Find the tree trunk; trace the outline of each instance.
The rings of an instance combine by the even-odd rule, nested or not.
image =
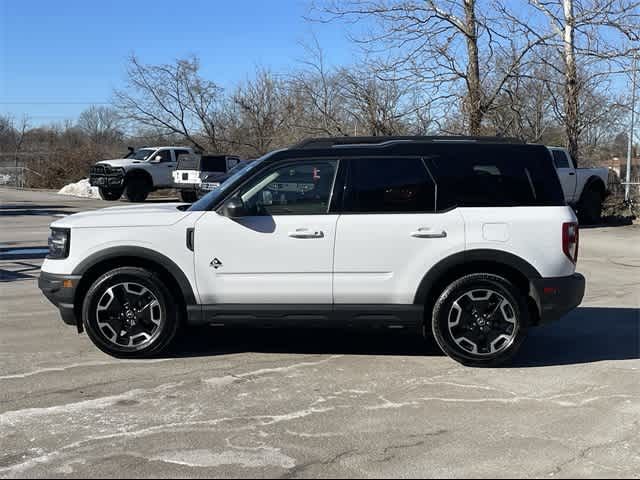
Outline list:
[[[579,160],[579,111],[578,104],[579,92],[575,51],[575,33],[574,0],[563,0],[563,4],[565,20],[564,35],[563,41],[564,45],[565,77],[565,97],[564,101],[565,111],[565,122],[566,144],[576,166]]]
[[[476,0],[464,0],[465,20],[465,24],[467,43],[468,62],[467,69],[468,103],[468,111],[469,135],[480,135],[483,116],[481,84],[480,83],[480,75],[476,16],[475,12]]]

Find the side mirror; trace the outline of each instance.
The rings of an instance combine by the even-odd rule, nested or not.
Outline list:
[[[161,155],[157,155],[152,161],[152,163],[160,163],[162,161],[162,157]]]
[[[242,199],[238,197],[234,197],[229,200],[224,204],[223,209],[223,213],[226,217],[231,218],[237,218],[249,215]]]

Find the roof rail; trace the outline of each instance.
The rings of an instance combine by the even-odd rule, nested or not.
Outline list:
[[[510,137],[480,136],[379,136],[367,137],[345,136],[343,137],[307,138],[292,146],[291,149],[311,149],[356,146],[367,146],[378,147],[400,143],[411,142],[459,142],[482,143],[499,143],[522,144],[526,142],[518,138]]]

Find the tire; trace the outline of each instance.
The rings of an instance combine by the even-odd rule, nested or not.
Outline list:
[[[119,200],[122,195],[123,191],[123,189],[116,189],[114,190],[110,189],[106,189],[100,186],[99,191],[100,196],[103,200],[110,201],[115,201]]]
[[[591,225],[600,223],[602,214],[602,205],[603,201],[601,193],[595,188],[590,188],[583,193],[578,206],[578,217],[581,224]]]
[[[181,200],[186,203],[193,203],[198,200],[198,196],[196,191],[192,190],[180,190],[179,193]]]
[[[151,187],[146,179],[142,177],[132,177],[127,181],[124,192],[125,196],[128,201],[136,203],[144,202],[148,196],[151,190]]]
[[[159,354],[167,348],[176,335],[180,321],[180,312],[176,299],[158,276],[149,270],[135,267],[123,267],[109,271],[98,278],[89,289],[85,297],[82,308],[82,319],[85,330],[93,343],[105,353],[117,358],[143,358]]]
[[[481,367],[495,367],[507,364],[517,352],[525,339],[529,324],[529,314],[525,295],[516,288],[509,280],[497,275],[482,273],[477,273],[465,276],[453,282],[444,290],[435,303],[432,319],[432,331],[437,344],[452,359],[466,366]]]

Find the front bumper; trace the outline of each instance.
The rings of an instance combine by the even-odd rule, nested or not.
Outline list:
[[[582,302],[585,291],[585,277],[580,274],[576,273],[567,277],[560,277],[536,279],[531,281],[531,295],[537,305],[540,319],[540,324],[545,324],[557,320],[576,307]]]
[[[90,186],[99,187],[106,189],[115,189],[124,187],[126,172],[121,168],[114,168],[99,166],[93,166],[90,171],[89,180]]]
[[[75,293],[81,277],[76,275],[64,275],[52,274],[45,272],[41,272],[38,282],[38,286],[48,300],[58,308],[63,321],[68,325],[73,325],[77,327],[80,332],[82,323],[79,323],[75,313],[74,303]]]

